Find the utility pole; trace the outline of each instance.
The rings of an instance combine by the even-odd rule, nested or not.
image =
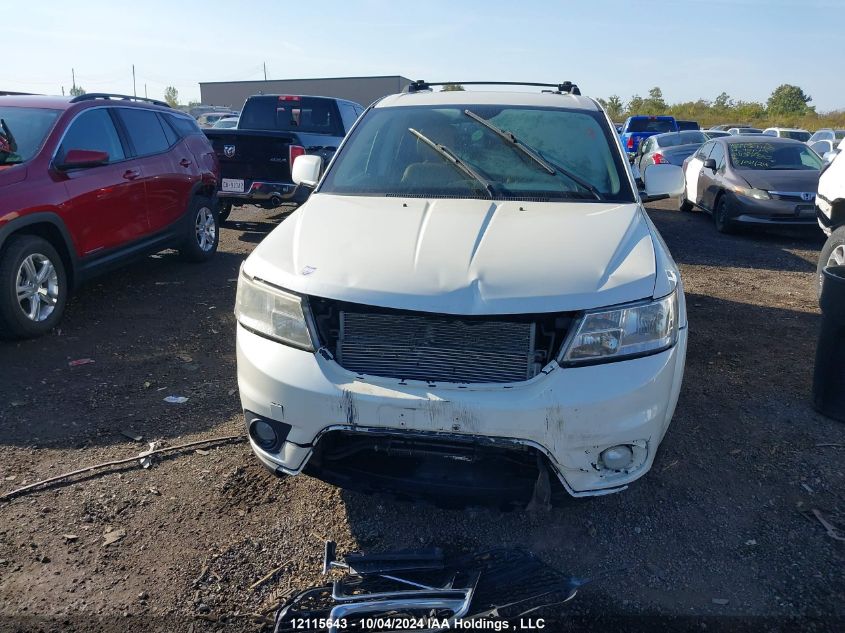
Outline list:
[[[144,90],[145,98],[148,98],[147,89],[147,85],[145,82],[144,86]]]
[[[263,63],[264,76],[264,80],[267,81],[267,75],[266,66],[266,62]]]
[[[65,96],[65,92],[63,84],[61,88],[62,92],[62,96]]]
[[[133,87],[133,96],[137,97],[136,87],[135,70],[134,63],[132,66]]]
[[[76,90],[75,77],[75,71],[72,67],[72,92],[75,92]]]

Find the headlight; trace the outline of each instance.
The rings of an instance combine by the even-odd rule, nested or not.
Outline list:
[[[650,303],[620,307],[610,310],[589,312],[585,314],[576,332],[563,354],[562,363],[581,363],[593,361],[609,361],[661,351],[676,344],[678,332],[678,304],[677,291],[673,291],[670,295]]]
[[[241,325],[250,330],[283,343],[312,352],[314,348],[306,319],[307,305],[303,305],[303,298],[252,279],[241,273],[238,284],[235,311],[236,318]]]
[[[739,186],[734,186],[733,191],[738,194],[747,197],[749,197],[760,200],[766,200],[771,198],[769,192],[764,190],[752,188],[748,188]]]

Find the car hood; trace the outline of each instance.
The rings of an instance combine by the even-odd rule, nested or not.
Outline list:
[[[800,192],[816,192],[819,178],[820,172],[815,170],[737,170],[737,174],[743,178],[754,188],[769,191]]]
[[[635,203],[552,203],[453,199],[381,198],[317,194],[265,238],[248,259],[243,270],[249,275],[300,293],[383,307],[454,314],[506,314],[578,310],[618,304],[653,296],[655,284],[655,241],[643,210]]]

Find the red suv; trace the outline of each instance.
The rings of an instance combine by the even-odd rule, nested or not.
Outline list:
[[[88,94],[76,97],[14,96],[0,97],[0,336],[7,338],[33,337],[49,331],[60,319],[70,290],[90,277],[147,254],[167,248],[177,248],[185,259],[204,262],[217,250],[219,229],[215,195],[220,170],[213,149],[193,118],[156,101],[118,95]]]

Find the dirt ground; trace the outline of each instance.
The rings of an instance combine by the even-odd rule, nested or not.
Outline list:
[[[676,414],[651,472],[623,493],[579,502],[541,514],[484,509],[446,510],[341,491],[306,476],[277,480],[260,467],[243,441],[174,453],[145,471],[133,463],[80,478],[0,504],[0,630],[258,631],[262,624],[250,614],[270,613],[286,592],[318,579],[324,539],[337,540],[339,552],[439,545],[450,551],[469,551],[499,545],[527,547],[551,564],[580,577],[599,577],[560,612],[559,631],[590,625],[615,630],[842,630],[845,625],[845,543],[830,537],[811,510],[845,529],[844,425],[819,416],[810,406],[813,359],[820,318],[813,287],[820,232],[718,235],[706,214],[682,214],[662,203],[649,211],[681,268],[687,294],[690,333],[686,376]],[[223,230],[219,255],[208,265],[183,265],[172,252],[154,256],[81,289],[70,303],[60,331],[38,340],[0,345],[0,492],[87,465],[138,454],[153,440],[167,445],[242,432],[235,373],[233,301],[239,265],[255,244],[281,220],[277,213],[249,209],[235,211]],[[251,585],[278,567],[273,578],[251,591]],[[183,405],[163,402],[170,394],[189,398]],[[88,358],[95,362],[71,367],[69,361]]]

